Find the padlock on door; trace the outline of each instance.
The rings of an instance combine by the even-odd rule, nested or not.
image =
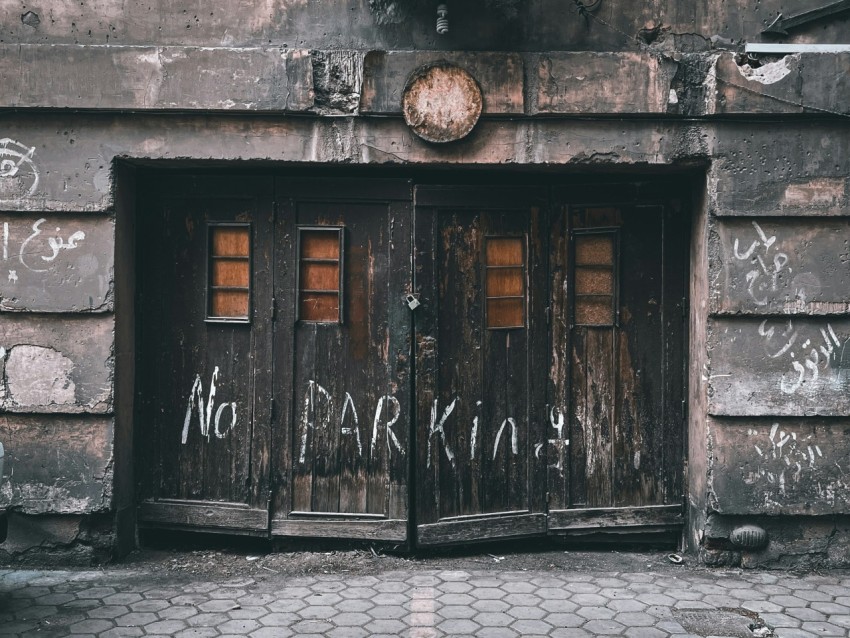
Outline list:
[[[406,297],[406,301],[408,306],[411,311],[415,310],[422,304],[419,300],[419,294],[408,294]]]

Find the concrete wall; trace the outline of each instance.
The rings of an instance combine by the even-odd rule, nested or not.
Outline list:
[[[8,110],[0,116],[0,233],[3,243],[0,277],[0,434],[11,455],[0,490],[12,499],[21,530],[42,524],[55,531],[16,537],[16,556],[30,545],[66,549],[86,561],[114,545],[102,522],[120,512],[118,527],[132,531],[133,201],[133,166],[154,162],[162,166],[258,165],[366,165],[378,175],[384,166],[486,166],[503,169],[535,167],[549,172],[706,170],[706,191],[694,194],[699,216],[693,227],[689,439],[689,544],[709,562],[742,561],[746,564],[847,564],[850,433],[850,247],[849,55],[802,54],[739,65],[734,40],[760,41],[759,31],[780,12],[798,12],[822,3],[669,1],[604,0],[587,24],[567,1],[474,2],[455,8],[450,37],[435,36],[431,4],[409,1],[306,3],[291,0],[121,3],[108,0],[60,6],[0,0],[0,73]],[[446,146],[428,145],[410,132],[400,114],[400,94],[411,70],[442,58],[464,65],[482,86],[485,114],[469,138]],[[850,30],[850,18],[843,14],[788,36],[787,41],[831,43]],[[728,541],[734,526],[752,520],[769,530],[768,549],[743,554]]]

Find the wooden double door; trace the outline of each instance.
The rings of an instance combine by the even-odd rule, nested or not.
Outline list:
[[[138,250],[136,435],[140,525],[267,535],[352,538],[432,545],[614,526],[648,529],[682,524],[684,320],[686,268],[685,215],[674,202],[636,194],[635,187],[532,187],[415,185],[411,180],[159,177],[139,200]]]

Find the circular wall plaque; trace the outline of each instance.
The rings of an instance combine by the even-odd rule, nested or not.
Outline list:
[[[481,90],[477,82],[466,70],[447,62],[438,62],[414,71],[408,79],[402,97],[402,108],[405,120],[408,125],[417,136],[429,142],[443,143],[462,139],[472,131],[480,116],[483,106],[483,100]]]

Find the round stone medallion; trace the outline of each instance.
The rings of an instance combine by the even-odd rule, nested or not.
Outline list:
[[[417,136],[429,142],[438,143],[452,142],[463,138],[471,132],[481,115],[483,104],[481,89],[475,79],[463,68],[447,62],[438,62],[415,70],[408,79],[402,97],[402,109],[406,123]]]

